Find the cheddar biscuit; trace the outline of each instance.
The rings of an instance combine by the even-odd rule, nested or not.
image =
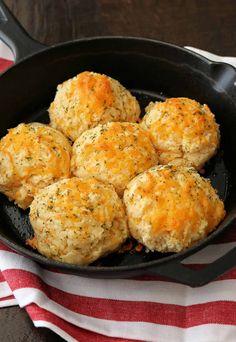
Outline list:
[[[141,126],[150,132],[153,142],[159,154],[160,164],[167,164],[171,162],[176,165],[187,165],[192,166],[199,170],[204,166],[205,162],[209,160],[216,152],[219,146],[220,136],[219,127],[215,120],[214,115],[206,104],[202,105],[196,101],[182,97],[178,98],[170,98],[163,102],[152,102],[147,106],[145,115],[142,121]]]
[[[63,132],[67,137],[74,141],[86,130],[103,123],[117,121],[123,121],[136,122],[140,114],[140,108],[136,98],[116,80],[104,75],[98,73],[85,71],[59,85],[54,100],[51,104],[49,110],[49,114],[52,127],[56,128]]]
[[[153,145],[150,139],[149,133],[142,129],[139,124],[131,123],[124,123],[114,122],[98,126],[92,129],[85,131],[74,143],[72,151],[71,168],[73,175],[80,177],[93,177],[113,184],[119,195],[123,194],[124,189],[129,181],[139,173],[144,171],[154,165],[158,164],[157,154]]]
[[[224,204],[220,199],[208,180],[200,176],[194,168],[180,166],[166,165],[164,166],[156,166],[139,175],[129,183],[124,193],[124,201],[126,208],[129,228],[132,236],[147,247],[152,251],[167,252],[179,252],[191,246],[200,240],[204,239],[209,233],[213,231],[225,216]]]
[[[35,197],[30,207],[30,221],[35,233],[35,237],[28,242],[32,247],[36,247],[40,253],[47,257],[63,262],[80,265],[87,265],[104,255],[118,249],[128,236],[128,231],[125,213],[123,203],[116,193],[112,185],[103,183],[93,178],[87,179],[75,178],[62,180],[47,187],[40,191]]]
[[[60,179],[70,177],[70,167],[71,147],[69,142],[65,136],[60,132],[46,125],[37,122],[28,124],[20,123],[17,127],[10,129],[7,135],[0,140],[0,191],[6,195],[11,200],[15,201],[21,208],[25,209],[29,206],[38,190]]]

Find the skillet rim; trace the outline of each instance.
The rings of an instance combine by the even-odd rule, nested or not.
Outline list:
[[[50,46],[42,44],[36,41],[34,42],[40,44],[40,50],[35,51],[18,60],[14,62],[14,64],[5,70],[0,74],[0,79],[4,75],[9,71],[31,58],[50,51],[54,49],[65,47],[68,45],[74,45],[79,43],[86,42],[102,40],[131,40],[150,43],[155,44],[166,46],[179,50],[188,55],[191,55],[199,60],[201,60],[209,65],[215,64],[220,65],[226,65],[236,71],[236,67],[228,63],[224,62],[216,62],[196,52],[175,44],[154,39],[145,37],[131,36],[113,35],[115,36],[108,35],[103,36],[95,36],[80,38],[74,40],[70,40],[50,45]],[[10,46],[8,47],[12,50]]]
[[[104,275],[112,271],[114,273],[122,271],[131,271],[154,268],[154,267],[174,261],[182,260],[202,249],[206,246],[220,234],[231,226],[236,220],[236,207],[234,212],[220,224],[218,228],[207,237],[189,248],[179,253],[175,253],[165,257],[156,260],[148,261],[130,265],[122,266],[81,266],[74,264],[69,264],[50,259],[10,240],[0,232],[0,240],[9,247],[23,255],[28,256],[29,258],[47,266],[58,268],[64,270],[73,271],[79,273],[104,273]],[[101,40],[105,41],[118,40],[116,41],[128,40],[137,41],[141,43],[145,42],[157,45],[166,46],[171,49],[178,50],[187,55],[190,55],[209,66],[216,65],[226,65],[236,72],[236,68],[228,63],[219,62],[215,62],[195,52],[174,44],[149,38],[132,36],[111,36],[97,36],[81,38],[75,40],[71,40],[43,47],[40,42],[41,49],[31,53],[17,61],[0,75],[0,81],[1,83],[1,78],[7,76],[8,73],[14,71],[20,65],[29,61],[35,56],[39,56],[50,51],[63,48],[72,45],[80,44],[80,43],[97,41]]]

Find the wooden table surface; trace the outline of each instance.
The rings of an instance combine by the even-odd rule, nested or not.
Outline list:
[[[104,35],[124,35],[146,37],[168,42],[181,46],[189,45],[210,51],[217,54],[236,56],[236,0],[231,0],[5,0],[6,3],[31,36],[43,43],[48,45],[82,37]],[[59,337],[50,331],[42,328],[38,329],[34,328],[25,311],[16,307],[0,309],[0,338],[1,342],[62,341]]]

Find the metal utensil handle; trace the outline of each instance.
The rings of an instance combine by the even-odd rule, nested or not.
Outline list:
[[[198,270],[191,269],[181,264],[181,261],[172,261],[174,262],[164,264],[159,267],[150,270],[149,274],[154,274],[163,276],[174,280],[192,287],[199,287],[204,285],[217,278],[224,273],[235,267],[236,253],[236,247],[232,249],[224,255],[213,262],[209,264],[203,268]]]
[[[17,61],[21,59],[38,51],[45,49],[46,46],[32,39],[20,24],[7,7],[2,0],[0,0],[0,39],[4,41],[10,48],[14,52],[15,60]]]

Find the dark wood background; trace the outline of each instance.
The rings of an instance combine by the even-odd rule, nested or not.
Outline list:
[[[230,55],[236,55],[236,0],[231,0],[4,0],[29,33],[36,39],[47,44],[51,44],[82,37],[98,35],[124,35],[148,37],[176,44],[181,46],[190,45],[211,51],[217,54]]]
[[[104,35],[125,35],[146,37],[164,41],[183,46],[188,45],[211,51],[216,54],[236,56],[236,0],[230,0],[5,0],[5,2],[32,37],[48,45],[82,37]],[[0,309],[0,342],[20,342],[63,341],[58,336],[46,329],[38,329],[34,328],[25,311],[16,307]]]

